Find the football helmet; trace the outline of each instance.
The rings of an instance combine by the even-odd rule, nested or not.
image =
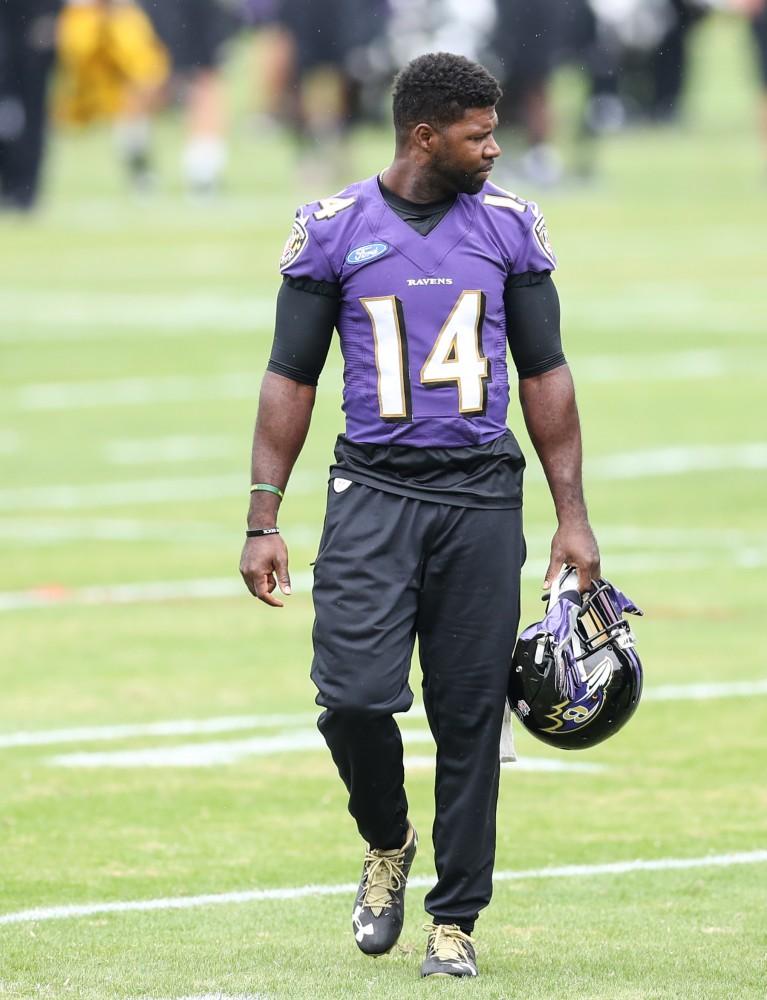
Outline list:
[[[642,666],[636,652],[634,635],[623,615],[627,613],[641,615],[642,611],[607,580],[599,578],[583,596],[578,591],[576,569],[565,566],[548,596],[547,612],[542,621],[525,629],[518,639],[513,657],[508,698],[510,707],[530,733],[544,742],[560,749],[581,749],[593,746],[613,735],[630,719],[639,703],[642,687]]]

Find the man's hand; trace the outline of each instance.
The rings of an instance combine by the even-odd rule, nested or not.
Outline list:
[[[578,586],[581,594],[589,589],[593,581],[601,577],[600,556],[598,546],[588,521],[584,520],[560,525],[552,540],[550,561],[544,584],[544,589],[549,589],[557,577],[563,564],[576,567],[578,574]]]
[[[272,607],[283,607],[283,603],[272,595],[278,584],[283,595],[291,595],[290,580],[288,570],[288,553],[286,545],[280,536],[275,534],[246,539],[240,562],[240,572],[251,594]]]

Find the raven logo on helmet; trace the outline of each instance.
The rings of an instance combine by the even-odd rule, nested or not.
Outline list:
[[[642,688],[642,666],[635,649],[635,640],[623,613],[642,614],[639,608],[608,581],[600,578],[582,598],[577,589],[577,573],[566,566],[548,597],[547,613],[542,621],[523,630],[514,653],[509,689],[509,704],[526,729],[543,741],[561,749],[575,749],[593,746],[617,732],[629,719],[638,705]]]

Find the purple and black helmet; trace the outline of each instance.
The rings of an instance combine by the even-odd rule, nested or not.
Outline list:
[[[544,742],[561,749],[584,749],[598,744],[621,729],[637,709],[642,690],[642,666],[636,652],[635,638],[623,614],[627,613],[641,615],[641,610],[607,580],[599,579],[584,596],[577,591],[577,571],[565,566],[549,596],[546,617],[521,633],[514,652],[508,698],[511,709],[530,733]]]

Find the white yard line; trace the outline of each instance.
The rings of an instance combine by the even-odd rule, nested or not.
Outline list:
[[[11,404],[22,411],[73,409],[168,403],[200,400],[256,398],[262,374],[261,370],[226,372],[209,375],[186,374],[133,376],[124,378],[22,384],[15,391]],[[578,383],[699,379],[743,372],[743,355],[717,351],[691,351],[638,357],[622,355],[599,355],[575,357],[572,362]],[[767,357],[760,362],[748,358],[748,372],[767,370]],[[324,372],[323,384],[341,375],[340,367],[330,365]]]
[[[185,293],[171,294],[135,293],[126,294],[89,292],[85,294],[52,291],[16,292],[1,290],[0,295],[0,313],[5,318],[0,335],[0,343],[26,343],[30,341],[64,341],[113,338],[117,334],[135,336],[143,331],[148,336],[179,336],[203,331],[220,335],[250,333],[273,323],[275,306],[273,297],[245,297],[236,294],[216,293]]]
[[[248,483],[240,473],[214,476],[185,476],[170,478],[152,478],[80,484],[58,484],[0,489],[0,510],[17,511],[40,510],[77,510],[138,504],[157,504],[181,500],[202,501],[222,499],[241,496]],[[290,489],[303,495],[324,490],[325,472],[320,478],[299,472],[291,477]]]
[[[738,470],[767,470],[767,442],[754,442],[719,445],[704,445],[676,446],[615,454],[591,459],[585,463],[585,473],[589,479],[612,480],[648,478],[663,476],[674,476],[705,471]]]
[[[118,518],[21,518],[5,517],[0,519],[0,538],[1,542],[28,545],[51,545],[85,540],[98,541],[166,541],[179,537],[181,526],[179,522]],[[212,522],[185,522],[183,524],[183,540],[196,542],[205,541],[221,542],[235,538],[240,534],[233,528],[228,530]],[[319,534],[319,526],[314,535]]]
[[[174,402],[199,399],[254,398],[263,372],[255,369],[251,372],[223,372],[213,375],[138,375],[127,378],[58,382],[33,382],[18,386],[15,395],[15,405],[22,410],[52,410]],[[749,372],[767,370],[767,357],[745,359],[743,353],[722,351],[683,351],[676,353],[637,356],[603,354],[576,356],[571,359],[578,382],[591,383],[712,378],[732,372],[742,373],[747,363]],[[333,366],[323,374],[341,375],[340,367]]]
[[[60,584],[50,584],[26,590],[0,592],[0,613],[25,610],[37,610],[60,606],[92,606],[195,599],[218,599],[244,597],[246,593],[243,582],[237,577],[211,577],[164,581],[145,581],[127,584],[71,586]],[[767,549],[750,548],[721,553],[616,553],[610,559],[610,574],[688,572],[695,569],[730,567],[746,570],[756,570],[767,566]],[[310,593],[313,575],[308,571],[295,571],[290,573],[294,593]],[[522,568],[523,579],[543,579],[545,563],[531,560]]]
[[[229,435],[178,435],[154,438],[126,439],[119,439],[108,442],[104,450],[106,460],[112,464],[134,466],[157,464],[191,462],[210,459],[217,459],[242,453],[243,441],[241,437],[235,434]]]
[[[18,544],[50,545],[83,540],[136,541],[171,541],[178,535],[179,522],[162,521],[154,518],[128,518],[53,516],[0,517],[0,541]],[[669,549],[723,549],[731,559],[733,552],[749,553],[767,551],[767,534],[733,529],[697,530],[610,525],[599,527],[599,538],[604,547],[630,549],[625,555],[639,557],[656,559],[660,549],[667,560],[676,558],[677,552],[669,553]],[[240,537],[240,528],[222,526],[221,522],[183,521],[183,538],[197,541],[226,542]],[[285,530],[290,544],[317,545],[321,531],[321,522],[289,524]],[[547,548],[551,538],[550,531],[540,526],[526,528],[525,534],[529,549]]]
[[[49,763],[58,766],[80,768],[92,768],[205,767],[232,764],[253,756],[270,756],[278,754],[323,750],[325,743],[319,731],[315,727],[304,730],[292,730],[275,735],[244,740],[216,741],[201,743],[190,743],[166,747],[152,747],[135,750],[107,752],[86,752],[60,755],[50,758]],[[403,730],[402,735],[405,744],[433,744],[433,739],[428,729],[420,730]]]
[[[253,756],[270,756],[295,752],[324,750],[325,744],[318,731],[314,728],[301,731],[295,730],[273,736],[237,741],[220,741],[164,747],[154,747],[131,751],[103,752],[86,752],[60,755],[49,758],[48,764],[71,768],[126,768],[207,767],[233,764]],[[605,765],[589,762],[531,757],[521,759],[510,766],[514,771],[598,773],[608,770]],[[429,730],[402,729],[402,735],[405,745],[434,743]],[[413,770],[434,769],[436,757],[432,754],[405,757],[405,767]]]
[[[167,478],[151,478],[118,482],[113,481],[81,484],[55,484],[0,489],[0,510],[75,510],[86,508],[175,501],[179,499],[208,500],[240,495],[243,481],[240,475],[232,475]],[[591,459],[586,464],[586,476],[592,480],[614,480],[676,476],[695,472],[739,469],[757,471],[767,470],[767,441],[713,446],[679,446],[631,452],[623,452]],[[291,478],[291,492],[320,492],[325,479],[298,473]]]
[[[223,577],[173,581],[159,581],[99,586],[89,586],[70,588],[52,585],[31,591],[9,592],[0,595],[0,611],[25,610],[67,605],[85,606],[123,604],[191,599],[216,599],[238,597],[247,593],[243,582],[233,577]],[[309,590],[311,586],[309,573],[291,573],[291,579],[296,590]]]
[[[136,737],[201,735],[284,727],[296,730],[314,724],[319,710],[310,712],[263,714],[211,717],[198,719],[174,719],[143,723],[127,723],[110,725],[73,727],[44,730],[25,730],[0,733],[0,749],[56,745],[72,743],[112,742]],[[717,682],[647,686],[643,692],[643,701],[711,700],[767,696],[767,678],[750,681]],[[415,704],[402,718],[413,719],[425,717],[423,707]]]
[[[602,764],[591,762],[564,760],[553,758],[522,757],[512,763],[505,763],[501,765],[504,770],[532,772],[556,773],[563,772],[593,774],[607,771],[608,767]],[[435,768],[435,756],[410,756],[406,755],[404,759],[405,770],[429,770]]]
[[[724,683],[717,682],[669,685],[664,685],[649,688],[644,690],[642,697],[644,701],[713,700],[767,695],[767,679],[754,681],[735,681]]]
[[[214,905],[240,904],[253,902],[286,901],[324,896],[351,895],[358,889],[357,883],[344,883],[249,890],[181,897],[175,897],[43,907],[7,913],[0,915],[0,925],[16,924],[76,918],[115,913],[189,909]],[[746,852],[707,855],[703,857],[643,859],[586,865],[569,865],[517,870],[496,871],[494,875],[494,882],[505,882],[548,879],[583,878],[604,875],[614,876],[645,872],[678,871],[760,864],[767,863],[767,850],[759,849]],[[434,876],[411,876],[408,883],[411,888],[428,888],[433,884]]]
[[[0,541],[11,545],[44,546],[83,541],[114,541],[118,542],[159,541],[187,546],[190,542],[224,545],[234,545],[243,539],[240,524],[222,522],[160,521],[154,519],[58,517],[47,517],[0,517]],[[289,541],[292,546],[299,545],[316,548],[321,534],[321,521],[312,524],[294,524],[289,527]]]
[[[262,371],[226,373],[208,376],[189,376],[179,375],[129,378],[75,382],[33,384],[21,387],[16,393],[16,406],[23,411],[46,410],[68,410],[132,405],[159,404],[218,399],[257,399]]]
[[[0,734],[0,749],[18,747],[43,746],[67,743],[85,743],[123,740],[136,737],[157,736],[199,735],[284,727],[296,728],[311,725],[317,720],[317,712],[213,717],[201,719],[166,720],[149,723],[121,724],[34,731],[22,731]]]
[[[742,365],[744,353],[719,350],[694,350],[686,351],[635,355],[617,355],[567,356],[577,383],[586,382],[635,381],[647,382],[683,380],[719,377],[736,370],[736,365]]]

